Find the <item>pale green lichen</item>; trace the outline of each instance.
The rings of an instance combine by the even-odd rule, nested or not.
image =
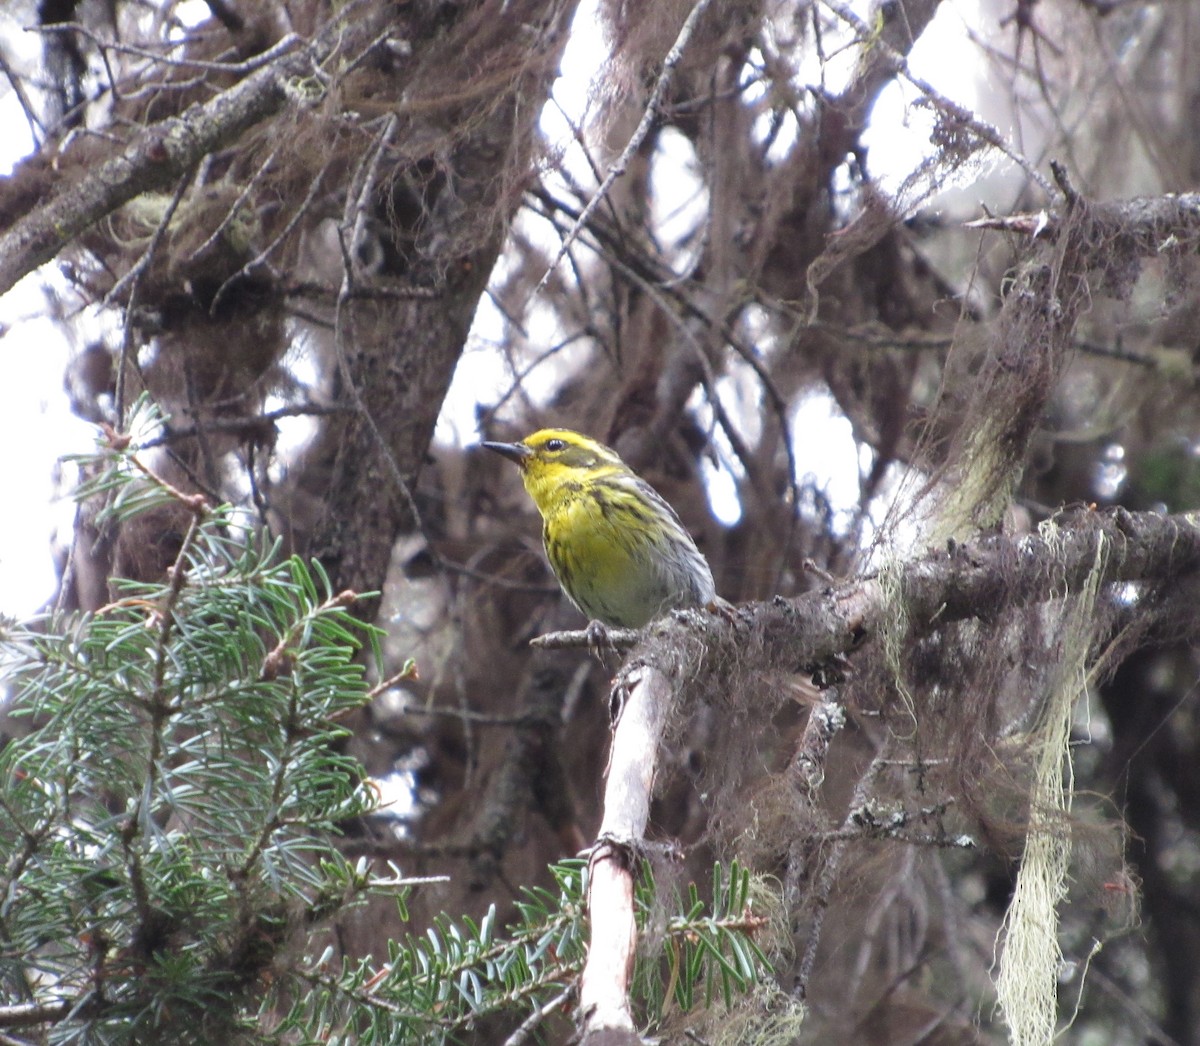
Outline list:
[[[1066,823],[1073,801],[1074,781],[1070,745],[1070,731],[1076,705],[1088,684],[1088,660],[1093,638],[1090,631],[1107,551],[1101,540],[1091,571],[1079,592],[1062,596],[1059,629],[1062,656],[1048,691],[1044,712],[1029,739],[1034,758],[1026,844],[1013,896],[1002,927],[1003,947],[996,985],[998,1000],[1013,1046],[1042,1046],[1053,1041],[1058,1017],[1058,980],[1064,961],[1058,937],[1059,905],[1066,899],[1072,839]],[[1058,541],[1057,527],[1044,523],[1039,535],[1052,546]]]

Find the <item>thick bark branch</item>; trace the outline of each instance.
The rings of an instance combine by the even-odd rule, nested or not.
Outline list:
[[[309,47],[289,51],[202,105],[193,105],[180,115],[143,128],[123,150],[77,181],[64,183],[46,201],[19,220],[0,237],[0,294],[8,290],[21,278],[56,255],[86,229],[142,193],[171,186],[206,155],[237,140],[248,129],[282,109],[301,81],[315,81],[316,71],[336,47],[353,47],[362,30],[340,22],[325,29]],[[72,164],[74,150],[90,147],[86,139],[82,139],[59,161],[64,167]]]
[[[990,620],[1011,607],[1035,604],[1078,588],[1095,566],[1102,542],[1106,549],[1101,585],[1144,582],[1151,584],[1174,583],[1200,569],[1200,525],[1189,515],[1168,516],[1115,510],[1103,512],[1082,511],[1075,518],[1059,520],[1056,535],[989,536],[926,555],[899,566],[898,588],[905,605],[910,630],[915,634],[968,618]],[[682,672],[720,671],[735,653],[756,650],[755,665],[760,670],[792,670],[843,654],[881,632],[889,613],[881,580],[876,575],[786,600],[757,604],[742,610],[742,620],[733,626],[718,617],[706,620],[700,630],[705,652],[697,664],[681,665],[679,651],[697,638],[696,624],[672,619],[654,626],[652,636],[634,656],[634,661],[661,667],[677,680]]]

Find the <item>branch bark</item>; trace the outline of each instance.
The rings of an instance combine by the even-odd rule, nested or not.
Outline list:
[[[1179,251],[1200,240],[1200,193],[1182,193],[1089,204],[1096,237],[1103,240],[1118,236],[1141,257],[1152,258],[1169,249]],[[1036,238],[1056,239],[1063,231],[1068,216],[1055,210],[984,218],[965,223],[967,228],[1005,231]]]
[[[1058,520],[1055,534],[1033,534],[1017,538],[994,534],[924,555],[900,566],[898,580],[913,635],[968,618],[991,619],[1012,606],[1032,605],[1077,588],[1095,566],[1097,549],[1102,542],[1109,546],[1101,585],[1146,583],[1175,585],[1200,570],[1200,524],[1189,514],[1132,513],[1120,508],[1102,512],[1083,510],[1073,517]],[[707,620],[699,631],[705,645],[702,663],[683,667],[688,671],[720,670],[721,662],[749,643],[761,652],[755,664],[763,670],[791,670],[845,653],[880,633],[888,610],[878,575],[857,579],[792,599],[752,605],[742,610],[743,619],[735,626],[716,618]],[[682,637],[696,637],[696,627],[674,619],[654,626],[652,638],[632,656],[650,665],[676,666]],[[680,668],[672,669],[672,678],[679,678]]]
[[[142,193],[171,187],[206,155],[237,140],[249,128],[278,112],[291,100],[302,98],[295,85],[316,78],[318,68],[338,47],[354,47],[365,30],[344,14],[329,23],[307,48],[288,50],[301,42],[292,36],[276,45],[282,55],[202,105],[194,105],[177,117],[168,118],[142,129],[123,150],[74,182],[65,181],[46,201],[20,219],[0,237],[0,295],[9,289],[21,278],[56,255],[86,229]],[[59,161],[60,166],[72,166],[89,147],[88,139],[80,138]],[[77,162],[85,172],[89,169],[85,160]]]
[[[604,813],[598,841],[589,861],[588,905],[591,933],[588,955],[579,987],[583,1046],[613,1046],[639,1043],[629,1005],[628,991],[633,970],[637,938],[634,913],[634,884],[638,850],[648,822],[659,745],[672,701],[671,686],[662,671],[635,665],[621,672],[612,689],[623,703],[614,734],[604,799]]]

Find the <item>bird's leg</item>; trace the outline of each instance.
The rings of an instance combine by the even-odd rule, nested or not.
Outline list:
[[[589,649],[603,665],[605,652],[617,653],[616,647],[612,641],[607,626],[597,619],[591,619],[588,624],[585,631]]]

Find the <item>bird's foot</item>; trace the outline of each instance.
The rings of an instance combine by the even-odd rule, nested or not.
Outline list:
[[[603,663],[605,652],[617,653],[616,647],[611,638],[607,626],[597,619],[591,619],[588,624],[585,631],[589,650]]]

